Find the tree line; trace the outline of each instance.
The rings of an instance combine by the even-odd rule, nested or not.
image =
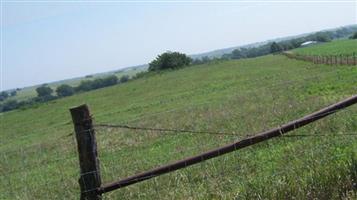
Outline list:
[[[357,27],[355,28],[343,28],[333,31],[329,31],[319,32],[291,39],[278,42],[270,42],[266,44],[255,47],[247,48],[238,48],[232,51],[231,53],[222,55],[221,57],[215,57],[211,58],[207,56],[201,58],[193,59],[185,54],[178,52],[166,52],[159,55],[152,61],[149,63],[149,67],[147,72],[143,72],[136,74],[135,78],[139,78],[144,77],[159,71],[169,70],[173,70],[181,68],[188,66],[211,63],[215,63],[219,62],[223,60],[238,59],[247,58],[252,58],[269,54],[273,53],[273,54],[288,50],[294,49],[300,47],[302,43],[309,41],[324,42],[329,42],[334,39],[348,36],[353,30],[357,31]],[[355,33],[349,38],[357,37],[357,33]]]
[[[295,38],[278,42],[271,42],[260,46],[248,48],[239,48],[234,50],[230,53],[217,58],[204,57],[197,59],[193,59],[185,54],[178,52],[166,52],[159,55],[152,61],[149,64],[148,71],[138,73],[131,79],[136,79],[149,76],[149,75],[159,71],[179,69],[188,66],[210,63],[216,63],[225,60],[234,59],[251,58],[266,55],[272,53],[276,53],[300,47],[302,43],[309,41],[324,42],[328,42],[337,38],[346,37],[351,34],[350,39],[357,39],[357,32],[351,32],[353,31],[357,31],[357,27],[349,28],[342,28],[332,31],[319,32],[300,37]],[[55,91],[47,85],[43,85],[37,88],[36,87],[37,97],[24,101],[18,102],[15,100],[9,100],[2,104],[0,104],[0,112],[3,112],[24,107],[31,106],[37,103],[44,102],[64,97],[70,96],[77,93],[84,92],[126,82],[129,80],[129,76],[123,76],[119,79],[114,75],[103,78],[99,78],[92,80],[87,80],[81,81],[79,85],[75,87],[65,84],[58,86]],[[0,95],[0,101],[5,100],[9,95],[2,92]],[[86,78],[92,78],[92,76],[86,76]],[[53,95],[54,91],[58,95]],[[11,95],[17,95],[16,94],[9,94]]]
[[[4,112],[20,108],[24,108],[32,106],[36,104],[53,100],[64,97],[71,96],[77,93],[85,92],[114,85],[120,83],[124,83],[130,80],[130,77],[127,75],[122,76],[119,80],[116,75],[111,75],[103,78],[99,78],[92,80],[85,80],[81,81],[79,85],[75,87],[65,84],[60,85],[54,90],[46,84],[42,85],[36,89],[37,96],[33,98],[26,100],[22,101],[12,100],[8,100],[1,104],[0,105],[0,112]],[[4,96],[8,97],[8,94],[4,94],[7,92],[0,92],[1,97]]]

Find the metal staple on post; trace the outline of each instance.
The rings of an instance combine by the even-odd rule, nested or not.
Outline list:
[[[96,141],[95,132],[93,128],[91,115],[87,105],[86,104],[70,109],[70,111],[74,125],[76,137],[79,156],[80,171],[80,175],[79,182],[81,192],[80,199],[83,200],[100,200],[102,195],[97,193],[97,189],[101,186],[101,178],[99,168],[99,161],[97,157],[97,146]]]

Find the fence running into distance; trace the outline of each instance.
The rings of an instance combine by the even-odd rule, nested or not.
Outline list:
[[[112,183],[102,184],[99,163],[95,133],[94,125],[92,119],[88,106],[84,105],[70,109],[75,131],[79,156],[80,170],[80,175],[79,182],[81,193],[81,199],[85,199],[96,200],[101,199],[102,194],[127,186],[171,172],[199,163],[212,158],[218,157],[231,152],[280,136],[313,122],[323,118],[345,108],[357,103],[357,94],[351,97],[337,103],[333,104],[318,111],[305,116],[301,118],[287,123],[281,126],[235,142],[209,151],[204,152],[198,155],[180,160],[170,164],[164,165],[123,179]],[[146,129],[155,130],[152,128],[134,127],[123,125],[116,125],[122,128],[135,129]],[[183,130],[155,129],[158,131],[170,131],[195,132],[188,130]],[[100,125],[103,126],[116,126],[114,125]]]
[[[331,55],[305,55],[287,51],[288,52],[283,52],[283,55],[287,56],[289,58],[306,61],[311,62],[315,64],[319,64],[336,65],[357,65],[357,54],[355,53],[351,54]]]

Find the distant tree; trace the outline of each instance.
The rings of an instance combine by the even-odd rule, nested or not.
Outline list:
[[[70,96],[74,94],[75,90],[74,92],[74,88],[66,84],[61,84],[63,85],[58,86],[56,90],[57,95],[60,97]]]
[[[321,42],[330,42],[332,40],[330,34],[326,32],[319,32],[313,35],[314,38],[311,40],[315,40]]]
[[[40,97],[51,96],[51,95],[53,91],[49,86],[44,85],[42,86],[41,86],[37,88],[36,89],[36,93],[37,91],[38,97]]]
[[[143,71],[136,73],[134,77],[133,78],[133,79],[137,79],[142,78],[146,76],[149,76],[147,75],[151,72],[146,71]]]
[[[236,49],[232,51],[231,56],[232,59],[238,59],[245,58],[246,56],[245,52],[248,50],[243,48],[241,49]]]
[[[16,96],[17,95],[17,91],[15,90],[14,90],[10,92],[10,96]]]
[[[192,59],[185,54],[177,52],[167,52],[157,56],[153,61],[149,63],[149,71],[155,71],[169,69],[175,69],[190,65],[190,64],[192,61]]]
[[[109,75],[111,76],[108,76],[102,79],[103,81],[103,85],[104,83],[103,87],[105,87],[117,84],[118,82],[118,77],[114,75]]]
[[[211,61],[211,59],[207,56],[203,56],[201,59],[202,63],[207,63]]]
[[[120,81],[120,83],[124,83],[128,81],[129,80],[129,76],[127,75],[123,75],[120,79],[119,83]]]
[[[79,85],[74,89],[77,91],[88,91],[93,89],[93,81],[89,80],[84,80],[86,81],[81,81]]]
[[[85,78],[92,78],[94,76],[92,75],[86,75]]]
[[[18,102],[15,100],[11,100],[7,101],[3,104],[1,106],[1,112],[4,112],[16,109],[19,107]]]
[[[227,60],[232,59],[232,54],[226,53],[228,54],[224,54],[220,57],[223,59]]]
[[[9,96],[9,95],[6,91],[2,91],[0,94],[0,101],[2,101],[8,98]]]
[[[114,75],[109,76],[104,78],[98,78],[94,80],[85,80],[80,82],[79,86],[75,88],[75,91],[88,91],[105,87],[117,84],[118,82],[118,78]]]
[[[350,35],[349,39],[357,39],[357,32],[356,32],[351,36]]]
[[[270,52],[273,53],[281,52],[283,49],[278,43],[274,42],[270,45]]]

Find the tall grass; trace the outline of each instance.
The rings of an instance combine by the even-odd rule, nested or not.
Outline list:
[[[1,114],[0,199],[78,199],[79,191],[77,182],[79,170],[75,143],[68,109],[86,102],[90,107],[96,123],[123,123],[131,125],[165,128],[183,128],[199,130],[215,130],[235,133],[237,136],[180,133],[168,134],[130,130],[97,128],[97,137],[103,182],[107,183],[159,165],[201,152],[276,126],[304,115],[356,93],[357,89],[357,67],[317,65],[289,59],[283,56],[266,56],[258,58],[223,62],[213,65],[201,65],[176,71],[159,74],[120,85],[89,92],[43,104],[38,107]],[[355,198],[357,147],[356,137],[341,134],[357,132],[357,106],[348,109],[306,127],[297,130],[292,134],[340,134],[339,136],[291,137],[283,137],[266,142],[169,174],[103,195],[106,199],[315,199],[332,199]]]

